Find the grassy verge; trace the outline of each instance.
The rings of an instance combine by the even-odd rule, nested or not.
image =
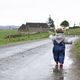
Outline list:
[[[80,39],[75,43],[74,47],[74,51],[79,58],[80,56]]]
[[[18,30],[0,30],[0,45],[5,45],[6,44],[18,42],[22,41],[26,41],[40,39],[47,38],[49,35],[49,33],[47,32],[38,33],[32,34],[27,35],[27,34],[16,37],[11,38],[13,37],[6,38],[6,36],[19,34],[17,31]]]

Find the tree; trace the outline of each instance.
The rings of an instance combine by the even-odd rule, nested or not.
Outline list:
[[[63,23],[60,24],[60,26],[64,27],[68,27],[69,26],[69,22],[65,20],[61,22]]]
[[[51,27],[55,27],[53,19],[49,16],[48,21],[48,26]]]

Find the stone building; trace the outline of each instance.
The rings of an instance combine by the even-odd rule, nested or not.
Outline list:
[[[18,31],[25,33],[34,34],[32,33],[43,32],[49,31],[47,30],[49,29],[47,23],[25,23],[27,24],[23,24],[19,27]]]

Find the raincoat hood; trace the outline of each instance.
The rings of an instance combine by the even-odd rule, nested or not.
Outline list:
[[[56,34],[54,39],[59,43],[63,41],[65,38],[63,33],[58,33]]]

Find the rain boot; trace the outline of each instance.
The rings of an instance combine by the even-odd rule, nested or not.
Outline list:
[[[60,64],[60,69],[63,69],[63,64]]]

